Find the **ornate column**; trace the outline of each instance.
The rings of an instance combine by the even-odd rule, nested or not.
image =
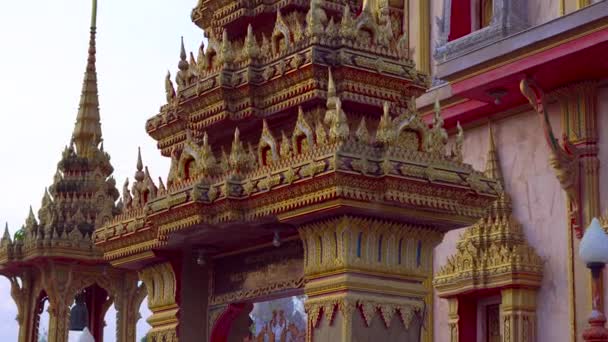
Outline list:
[[[178,315],[179,307],[177,301],[177,278],[173,267],[170,262],[162,263],[147,267],[140,271],[140,278],[144,283],[146,287],[148,296],[148,306],[152,312],[152,316],[148,318],[148,322],[152,327],[148,336],[151,342],[178,342]]]
[[[579,175],[576,186],[578,186],[578,198],[568,200],[578,202],[574,204],[580,212],[580,224],[575,231],[576,239],[573,238],[572,227],[569,227],[569,256],[571,260],[569,267],[569,281],[571,308],[571,315],[577,336],[586,327],[588,313],[591,309],[591,285],[590,276],[586,266],[577,258],[580,240],[583,233],[583,227],[587,227],[590,223],[592,218],[600,216],[599,193],[599,172],[597,118],[596,106],[597,100],[597,84],[594,80],[570,85],[557,90],[553,95],[559,101],[562,117],[562,128],[564,139],[575,147],[576,157],[572,167],[577,167]],[[604,304],[604,297],[600,296],[598,306],[603,312]],[[599,284],[601,293],[603,293],[603,283],[601,280]],[[564,171],[556,167],[558,174]]]
[[[520,341],[536,341],[536,290],[521,288],[509,288],[501,291],[501,314],[503,333],[503,342]]]
[[[586,228],[590,223],[592,218],[600,216],[599,195],[599,173],[597,121],[596,105],[597,101],[597,82],[589,81],[570,85],[557,90],[553,95],[559,102],[562,115],[562,127],[564,136],[568,142],[575,146],[580,154],[581,175],[580,173],[580,194],[582,217],[582,226]]]
[[[16,319],[19,325],[19,329],[18,342],[29,342],[34,338],[35,334],[34,330],[35,326],[37,293],[40,289],[37,285],[35,274],[33,269],[28,269],[17,275],[12,275],[7,277],[11,284],[11,295],[17,307],[17,315]]]
[[[448,322],[450,334],[450,342],[459,342],[459,323],[458,304],[459,302],[457,298],[453,297],[448,299]]]
[[[354,336],[360,339],[372,338],[388,340],[420,340],[422,320],[430,303],[424,301],[428,291],[424,285],[425,279],[431,276],[432,251],[441,238],[441,234],[427,227],[416,226],[385,220],[341,216],[298,228],[305,248],[304,265],[306,278],[305,293],[309,296],[305,305],[309,319],[308,339],[316,341],[352,341]]]
[[[136,274],[127,274],[125,277],[123,286],[115,296],[115,306],[117,313],[116,331],[117,341],[124,342],[136,342],[136,327],[137,321],[141,318],[139,310],[141,304],[147,294],[146,288],[144,284],[137,286],[138,279]]]
[[[49,314],[49,321],[48,342],[64,342],[68,340],[70,306],[74,300],[76,290],[74,287],[74,273],[71,265],[55,264],[57,263],[50,262],[38,266],[42,277],[42,286],[48,296],[49,304],[48,310]]]

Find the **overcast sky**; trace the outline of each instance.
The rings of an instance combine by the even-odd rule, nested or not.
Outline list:
[[[69,142],[76,116],[87,53],[91,0],[44,0],[10,1],[0,1],[0,125],[0,222],[8,222],[12,234],[24,223],[30,204],[36,212],[40,205],[44,188],[50,185],[63,149]],[[144,164],[148,165],[153,178],[167,176],[169,161],[161,157],[154,140],[147,135],[144,128],[146,119],[157,113],[159,108],[165,102],[164,77],[169,68],[174,75],[178,64],[180,36],[184,36],[187,49],[197,51],[203,37],[203,32],[190,21],[190,12],[198,0],[98,0],[97,62],[102,126],[105,150],[110,153],[115,170],[114,175],[120,188],[126,177],[132,178],[135,168],[137,147],[141,145]],[[17,341],[16,308],[11,298],[8,281],[0,276],[0,341]],[[106,341],[115,341],[114,333],[106,333]]]

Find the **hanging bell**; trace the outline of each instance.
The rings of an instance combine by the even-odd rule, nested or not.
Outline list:
[[[76,296],[75,301],[75,305],[71,308],[70,315],[70,322],[69,331],[83,331],[88,325],[88,312],[85,301],[84,293],[81,293]]]

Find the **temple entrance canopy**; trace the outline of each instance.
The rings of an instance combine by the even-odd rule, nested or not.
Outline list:
[[[138,286],[137,273],[113,268],[104,260],[102,251],[95,247],[92,239],[95,229],[110,221],[121,209],[116,202],[119,196],[112,174],[113,170],[109,155],[103,148],[98,96],[96,64],[96,24],[97,2],[93,0],[88,56],[77,117],[70,143],[63,151],[50,187],[44,190],[40,210],[35,214],[31,207],[24,226],[11,238],[7,226],[0,241],[0,273],[11,281],[11,295],[17,306],[19,330],[18,342],[38,341],[40,318],[43,308],[47,305],[49,319],[48,342],[67,342],[69,330],[82,330],[87,327],[97,342],[103,341],[104,316],[107,310],[114,304],[119,317],[115,334],[119,341],[134,342],[139,306],[145,295],[145,288]],[[70,322],[70,310],[74,307],[75,299],[81,314],[77,322],[75,313]]]
[[[377,1],[233,2],[202,0],[192,12],[193,21],[204,30],[210,44],[189,58],[182,40],[175,85],[169,73],[165,81],[167,104],[145,124],[148,132],[157,142],[162,155],[171,158],[171,169],[166,181],[155,182],[139,156],[133,184],[124,183],[122,197],[124,211],[95,230],[94,242],[113,266],[137,271],[148,292],[152,341],[194,340],[204,335],[215,341],[231,340],[230,334],[250,324],[249,313],[257,302],[297,295],[306,295],[307,338],[319,341],[349,341],[354,336],[372,336],[389,340],[431,340],[430,332],[420,328],[432,317],[431,302],[432,251],[446,231],[474,223],[497,197],[497,182],[462,162],[462,129],[450,147],[438,105],[431,125],[424,122],[417,111],[414,99],[426,89],[429,77],[418,72],[409,56],[402,3]]]

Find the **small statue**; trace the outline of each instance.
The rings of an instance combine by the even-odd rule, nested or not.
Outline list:
[[[165,79],[165,87],[167,103],[172,103],[176,96],[176,92],[173,84],[171,80],[171,74],[168,70],[168,72]]]
[[[127,178],[123,186],[123,190],[122,195],[123,198],[122,203],[123,201],[124,208],[130,208],[132,204],[133,199],[130,193],[129,186],[129,179]]]

